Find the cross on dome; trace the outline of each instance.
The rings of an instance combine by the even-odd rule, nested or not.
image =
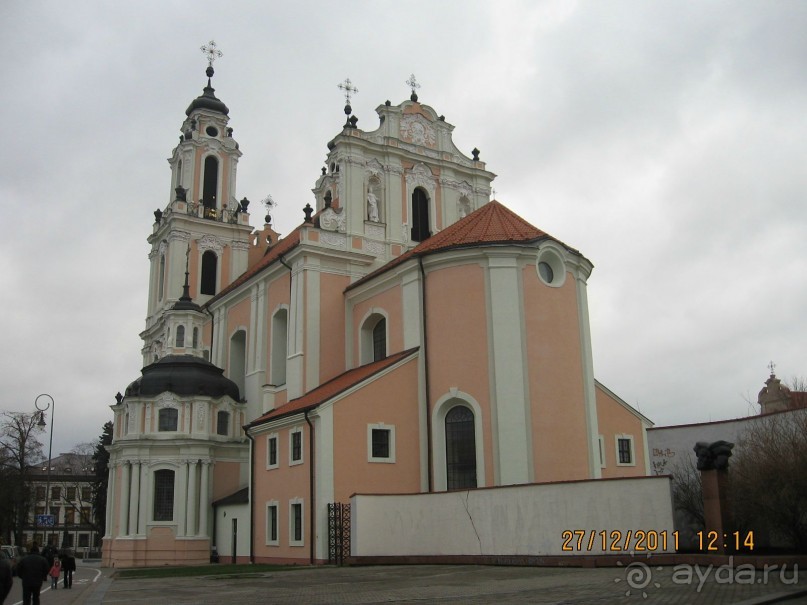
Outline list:
[[[770,370],[772,377],[775,373],[775,365],[773,361],[770,361],[768,365],[768,367]]]
[[[415,91],[421,87],[419,83],[417,83],[415,75],[411,74],[409,78],[405,83],[410,87],[411,91],[410,99],[415,102],[417,101],[418,97]]]
[[[207,56],[209,67],[212,67],[214,61],[218,58],[222,57],[223,53],[218,49],[216,44],[214,40],[210,40],[207,44],[200,47],[200,51]]]

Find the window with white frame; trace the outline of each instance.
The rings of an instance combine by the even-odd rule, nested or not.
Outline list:
[[[158,431],[162,432],[165,431],[178,431],[178,410],[174,408],[164,408],[159,410],[158,415]]]
[[[266,510],[266,544],[275,546],[279,545],[279,506],[277,501],[271,501],[267,503]]]
[[[303,432],[301,427],[297,427],[289,430],[289,465],[295,465],[303,463]]]
[[[368,424],[368,462],[395,463],[395,427],[391,425],[379,424]]]
[[[289,518],[289,546],[304,546],[304,530],[303,499],[294,499],[290,501]]]
[[[274,433],[267,436],[267,453],[266,468],[271,469],[278,468],[278,446],[279,436],[275,433]]]
[[[629,435],[616,435],[617,466],[635,466],[633,437]]]
[[[605,443],[603,435],[598,435],[598,444],[600,467],[605,469],[606,465],[605,448]]]

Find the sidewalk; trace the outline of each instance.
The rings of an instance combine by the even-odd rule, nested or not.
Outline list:
[[[245,565],[244,573],[236,576],[208,576],[196,578],[115,579],[106,574],[112,570],[104,569],[104,577],[74,601],[74,605],[97,605],[133,602],[169,602],[173,604],[217,604],[226,600],[240,605],[287,604],[459,603],[471,605],[494,603],[498,605],[521,603],[574,605],[579,604],[641,603],[665,605],[757,605],[780,602],[790,605],[807,604],[807,581],[789,568],[783,576],[777,571],[764,579],[761,571],[750,575],[738,569],[729,582],[727,573],[715,577],[716,569],[692,574],[691,581],[673,567],[643,569],[638,567],[596,569],[474,566],[420,566],[320,567],[253,575]]]

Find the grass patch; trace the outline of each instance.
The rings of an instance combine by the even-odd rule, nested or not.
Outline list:
[[[181,567],[173,566],[150,568],[125,569],[117,570],[115,575],[119,579],[152,578],[187,577],[210,576],[253,577],[268,572],[302,568],[298,566],[286,566],[257,564],[253,565],[243,564],[239,565],[229,564],[222,565],[186,566]]]

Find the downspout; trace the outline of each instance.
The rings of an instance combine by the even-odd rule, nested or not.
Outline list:
[[[315,564],[315,504],[315,497],[314,484],[315,476],[314,471],[315,467],[314,450],[314,427],[308,416],[308,411],[304,411],[305,420],[309,427],[309,498],[310,502],[309,509],[309,517],[310,565]]]
[[[255,469],[254,458],[254,445],[255,445],[253,437],[249,434],[248,430],[249,424],[243,427],[246,437],[250,440],[250,476],[249,495],[250,524],[249,555],[250,564],[255,564],[254,555],[254,504],[255,500],[254,487],[255,483],[254,478]]]
[[[424,364],[425,400],[425,407],[427,434],[427,445],[428,489],[429,493],[434,492],[433,477],[432,429],[430,409],[430,388],[428,354],[428,340],[426,298],[426,277],[423,263],[422,256],[418,257],[421,279],[421,304],[422,314],[421,318],[422,330],[422,352]]]

